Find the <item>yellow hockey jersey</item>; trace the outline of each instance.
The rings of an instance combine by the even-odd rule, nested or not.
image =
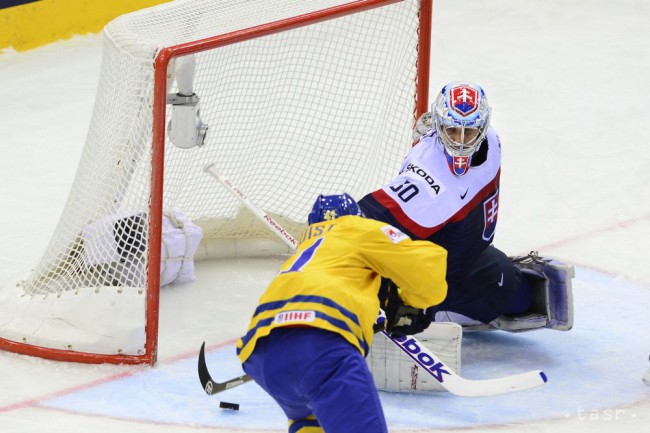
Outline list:
[[[298,250],[282,266],[280,271],[260,298],[247,332],[237,343],[237,354],[244,363],[254,349],[257,340],[266,336],[275,328],[286,326],[310,326],[338,333],[365,356],[369,349],[373,336],[372,326],[380,309],[378,297],[381,276],[389,278],[400,288],[400,295],[405,303],[417,308],[424,308],[441,303],[446,295],[446,250],[428,241],[414,240],[388,224],[370,219],[350,215],[308,226],[300,239]]]

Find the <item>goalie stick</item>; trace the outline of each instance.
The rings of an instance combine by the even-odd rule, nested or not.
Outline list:
[[[441,360],[413,336],[392,337],[387,331],[381,331],[384,335],[429,374],[440,383],[443,388],[454,395],[466,397],[476,397],[497,395],[530,389],[543,385],[548,381],[544,372],[540,370],[535,370],[519,374],[492,379],[476,380],[467,379],[458,375]]]
[[[294,251],[297,247],[299,242],[271,217],[252,201],[240,190],[229,181],[226,177],[216,170],[214,164],[207,164],[202,170],[211,175],[227,188],[242,202],[246,208],[268,228],[281,239]]]

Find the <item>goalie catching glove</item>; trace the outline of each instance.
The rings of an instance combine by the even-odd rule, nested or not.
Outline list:
[[[410,335],[419,333],[426,329],[431,323],[431,316],[427,314],[427,310],[416,308],[405,304],[402,300],[399,294],[399,288],[390,280],[386,279],[382,279],[382,287],[380,293],[380,302],[385,313],[386,317],[386,331],[393,336]]]

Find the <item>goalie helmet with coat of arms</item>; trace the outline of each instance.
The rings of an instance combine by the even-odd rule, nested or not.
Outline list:
[[[437,135],[444,148],[452,172],[457,175],[464,175],[469,168],[472,156],[477,151],[487,132],[490,122],[491,110],[484,91],[479,85],[467,82],[454,82],[443,87],[432,108],[433,120]]]

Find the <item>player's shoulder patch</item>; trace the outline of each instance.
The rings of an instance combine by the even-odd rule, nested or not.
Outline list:
[[[402,232],[398,229],[390,225],[384,225],[380,230],[395,244],[410,238],[410,237]]]

